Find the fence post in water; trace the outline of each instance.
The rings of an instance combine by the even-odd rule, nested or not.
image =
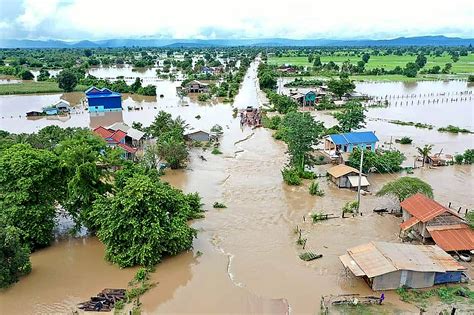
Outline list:
[[[460,212],[462,207],[459,207],[458,212],[459,214]]]
[[[449,208],[451,208],[451,202],[449,202],[448,207]]]

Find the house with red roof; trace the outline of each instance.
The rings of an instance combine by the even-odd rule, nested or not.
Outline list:
[[[133,159],[138,149],[132,145],[133,139],[127,135],[127,132],[119,129],[114,130],[106,128],[102,126],[98,126],[92,131],[105,140],[110,147],[119,147],[125,151],[124,156],[127,159]]]
[[[446,251],[461,251],[474,249],[474,232],[460,215],[448,208],[420,193],[417,193],[401,202],[402,214],[403,221],[400,226],[402,235],[410,233],[415,236],[420,238],[424,241],[432,239],[440,248]]]

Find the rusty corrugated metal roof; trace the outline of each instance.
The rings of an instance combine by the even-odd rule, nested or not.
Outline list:
[[[395,271],[400,270],[406,270],[422,272],[443,272],[457,270],[464,270],[462,266],[458,263],[452,257],[437,246],[403,244],[399,243],[377,242],[370,243],[354,247],[347,250],[349,257],[341,256],[340,261],[356,275],[361,274],[360,270],[370,278]],[[348,264],[353,262],[356,266],[349,267]]]
[[[431,227],[426,228],[437,245],[446,251],[474,250],[474,231],[466,225],[456,225],[457,228],[453,228],[453,226],[444,226],[444,230],[441,226]]]
[[[448,209],[432,199],[431,199],[420,193],[418,193],[402,201],[400,204],[402,208],[421,221],[426,222],[444,212],[449,211]]]
[[[410,228],[421,221],[416,218],[417,217],[411,217],[411,218],[400,224],[400,229],[404,231]]]
[[[380,275],[395,271],[397,270],[393,265],[376,247],[373,242],[355,247],[348,250],[348,253],[364,273],[370,278]]]

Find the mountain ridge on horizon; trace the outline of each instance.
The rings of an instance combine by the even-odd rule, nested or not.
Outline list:
[[[129,47],[169,47],[173,48],[186,47],[229,47],[242,46],[275,47],[294,46],[292,47],[305,46],[319,47],[352,46],[356,47],[367,46],[464,46],[474,45],[474,38],[469,38],[449,37],[442,35],[433,35],[429,36],[401,37],[389,39],[299,39],[277,38],[247,39],[172,39],[134,38],[93,40],[68,41],[51,39],[47,40],[13,39],[0,39],[0,48],[106,48]]]

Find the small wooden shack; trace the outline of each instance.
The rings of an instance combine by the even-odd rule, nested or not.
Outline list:
[[[327,172],[329,179],[340,188],[357,188],[359,180],[359,171],[356,169],[347,165],[339,164],[329,169]],[[361,179],[361,187],[364,188],[369,186],[370,184],[364,174],[362,174]]]

